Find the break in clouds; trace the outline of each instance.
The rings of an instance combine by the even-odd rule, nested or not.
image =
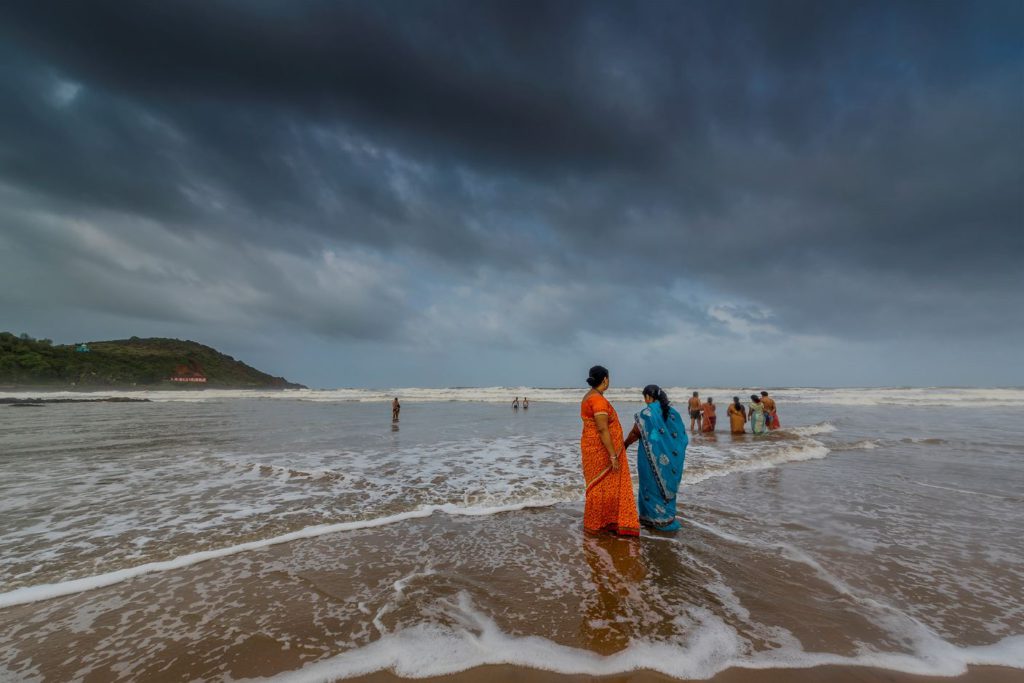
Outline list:
[[[1021,384],[1017,347],[1024,331],[1024,192],[1024,11],[1019,3],[601,3],[446,2],[140,3],[10,3],[0,10],[0,327],[62,341],[152,335],[192,338],[309,385],[579,384],[591,363],[604,362],[628,382],[751,384]]]

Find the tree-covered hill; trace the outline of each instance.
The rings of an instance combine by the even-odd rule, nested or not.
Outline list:
[[[88,342],[84,345],[55,345],[48,339],[36,340],[24,334],[19,336],[0,331],[0,386],[13,387],[22,386],[64,388],[133,387],[144,388],[205,387],[216,388],[303,388],[280,377],[273,377],[198,342],[162,338],[133,338],[124,340]],[[205,382],[171,382],[171,378],[177,376],[205,377]]]

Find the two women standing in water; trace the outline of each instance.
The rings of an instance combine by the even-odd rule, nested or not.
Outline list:
[[[751,402],[748,419],[751,425],[751,432],[754,434],[761,434],[767,431],[767,413],[764,405],[761,401],[760,397],[756,395],[751,395]]]
[[[676,513],[676,496],[682,475],[688,441],[682,419],[677,411],[671,407],[665,392],[656,385],[649,385],[642,391],[646,407],[635,415],[635,425],[625,441],[616,411],[603,395],[610,383],[608,370],[601,366],[593,366],[586,381],[592,387],[581,403],[582,432],[581,439],[582,464],[586,487],[584,526],[590,532],[609,531],[624,536],[638,536],[640,524],[664,531],[679,529]],[[640,487],[640,507],[635,499],[626,454],[627,447],[638,440],[640,444],[637,464]]]
[[[767,391],[762,391],[760,396],[755,394],[751,396],[751,404],[749,414],[749,418],[751,425],[751,431],[755,434],[763,434],[770,430],[774,430],[779,428],[779,422],[776,405],[774,399],[770,398]]]

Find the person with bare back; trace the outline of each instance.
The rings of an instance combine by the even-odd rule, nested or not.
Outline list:
[[[693,391],[692,396],[688,401],[688,412],[690,419],[690,429],[691,433],[696,433],[695,425],[699,425],[701,420],[701,403],[698,391]]]

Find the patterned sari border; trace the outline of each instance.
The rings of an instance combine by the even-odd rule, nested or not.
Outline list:
[[[648,461],[663,500],[667,502],[672,499],[669,495],[650,442],[645,422],[641,415],[646,411],[650,413],[651,408],[647,408],[642,411],[635,414],[635,421],[639,428],[643,448],[645,456]]]
[[[606,476],[611,472],[611,468],[612,467],[608,466],[597,475],[592,481],[587,483],[586,488],[586,492],[589,493],[591,489],[601,481]]]

